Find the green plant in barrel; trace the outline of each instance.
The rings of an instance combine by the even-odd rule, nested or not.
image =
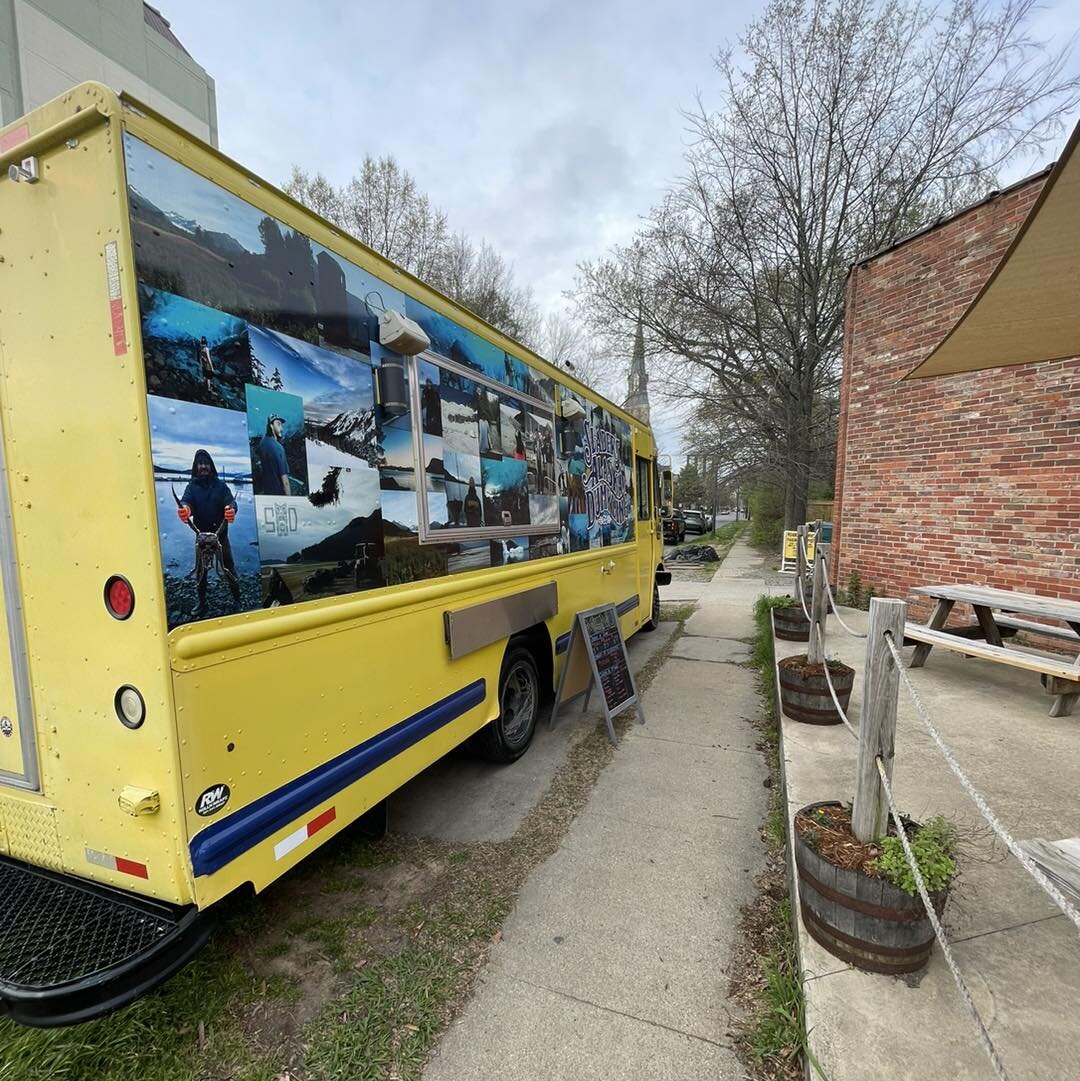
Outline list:
[[[940,893],[947,889],[956,872],[957,831],[954,825],[942,815],[930,819],[909,835],[909,842],[917,866],[929,893]],[[888,881],[910,895],[916,894],[917,888],[914,876],[899,837],[890,834],[880,841],[881,853],[871,868]]]

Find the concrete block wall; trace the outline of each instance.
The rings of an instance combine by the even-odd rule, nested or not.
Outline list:
[[[899,378],[921,361],[950,329],[994,269],[1045,182],[1044,172],[854,267],[848,279],[832,567],[836,582],[845,587],[853,570],[879,594],[908,599],[910,618],[925,618],[930,604],[909,593],[914,585],[971,581],[1080,601],[1080,358],[902,383]]]

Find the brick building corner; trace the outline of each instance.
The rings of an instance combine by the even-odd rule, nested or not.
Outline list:
[[[832,573],[842,587],[853,571],[879,594],[909,600],[909,618],[925,618],[929,603],[909,592],[916,584],[975,582],[1080,601],[1080,358],[905,382],[899,380],[929,353],[959,318],[993,270],[1041,190],[1048,171],[1025,180],[853,266],[847,284]]]

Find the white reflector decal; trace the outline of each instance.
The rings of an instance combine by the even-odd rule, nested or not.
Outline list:
[[[275,860],[279,860],[302,844],[317,832],[335,820],[336,816],[336,807],[331,807],[275,844],[274,849]]]

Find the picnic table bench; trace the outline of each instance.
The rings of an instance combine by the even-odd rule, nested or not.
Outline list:
[[[1049,712],[1052,717],[1069,716],[1080,695],[1080,656],[1072,663],[1060,656],[1048,656],[1004,645],[1002,627],[1006,628],[1006,634],[1020,630],[1044,634],[1080,645],[1080,602],[1049,598],[1021,592],[967,584],[915,587],[914,592],[933,598],[936,604],[926,625],[908,622],[905,627],[905,638],[916,643],[909,668],[921,667],[935,646],[1039,673],[1054,699]],[[971,605],[977,621],[976,627],[945,629],[945,623],[957,603]],[[1016,616],[1032,616],[1055,621],[1058,625],[1023,619]],[[985,640],[972,640],[973,634]]]

